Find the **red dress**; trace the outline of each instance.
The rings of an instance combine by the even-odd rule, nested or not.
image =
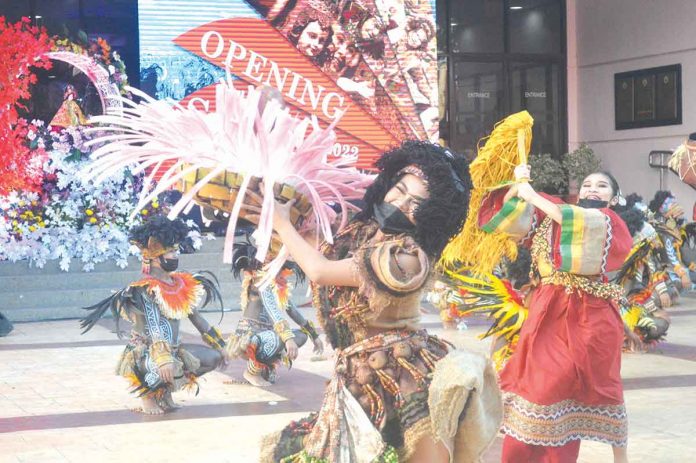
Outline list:
[[[503,192],[496,192],[485,200],[479,221],[485,231],[506,231],[531,247],[533,270],[540,282],[532,292],[529,304],[529,317],[523,325],[516,350],[501,373],[500,382],[504,395],[505,408],[502,431],[507,435],[503,453],[503,461],[575,461],[581,439],[604,442],[616,446],[626,446],[627,424],[620,373],[623,324],[615,300],[622,295],[620,287],[606,283],[605,273],[619,269],[630,249],[633,241],[623,221],[611,209],[586,209],[561,203],[562,223],[558,224],[538,210],[516,197],[502,204]]]

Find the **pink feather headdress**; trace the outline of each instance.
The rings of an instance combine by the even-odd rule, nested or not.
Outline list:
[[[317,234],[332,243],[332,224],[336,219],[336,213],[328,203],[339,204],[342,211],[339,229],[346,224],[348,210],[355,207],[347,201],[361,198],[373,178],[349,166],[352,160],[327,159],[335,141],[334,124],[325,129],[320,128],[315,117],[302,119],[292,116],[275,101],[269,101],[260,115],[259,110],[260,91],[250,86],[246,93],[235,90],[229,80],[216,85],[216,111],[208,113],[178,104],[154,99],[136,89],[129,90],[144,100],[138,104],[124,98],[123,114],[117,115],[94,116],[91,121],[100,125],[91,130],[103,133],[89,143],[103,145],[94,151],[85,175],[99,182],[126,166],[136,165],[135,174],[151,169],[133,215],[162,192],[180,183],[183,178],[198,169],[209,169],[209,173],[194,184],[171,210],[169,217],[174,218],[191,203],[199,190],[218,175],[230,171],[243,175],[244,179],[233,205],[226,236],[223,259],[226,264],[231,262],[235,228],[251,176],[260,177],[264,180],[263,203],[255,236],[258,250],[256,258],[264,263],[271,242],[274,201],[273,183],[287,183],[306,196],[312,206],[313,223]],[[288,255],[284,246],[267,270],[272,276],[280,268]],[[155,172],[162,174],[155,182]],[[162,166],[170,166],[162,173]]]

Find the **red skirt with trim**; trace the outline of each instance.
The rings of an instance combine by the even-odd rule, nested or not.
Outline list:
[[[624,336],[623,325],[618,309],[613,303],[579,291],[567,293],[565,287],[556,285],[541,285],[532,295],[529,307],[529,317],[522,327],[516,351],[501,373],[501,388],[505,391],[512,392],[536,404],[547,405],[570,399],[589,405],[623,404],[623,390],[620,375],[622,345]]]

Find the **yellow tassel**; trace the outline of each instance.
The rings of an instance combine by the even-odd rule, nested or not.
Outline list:
[[[474,188],[471,194],[467,219],[461,232],[449,242],[442,255],[440,264],[446,268],[464,264],[474,266],[476,272],[491,272],[504,255],[515,260],[517,253],[516,243],[506,234],[500,232],[486,233],[478,228],[478,217],[481,204],[485,196],[491,190],[510,183],[513,178],[515,167],[521,163],[526,163],[531,144],[531,138],[533,119],[526,110],[509,116],[497,124],[490,136],[485,141],[485,145],[479,149],[477,158],[470,164],[470,173]]]

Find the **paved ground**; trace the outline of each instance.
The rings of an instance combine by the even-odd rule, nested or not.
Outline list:
[[[123,380],[113,375],[113,369],[123,345],[111,331],[111,322],[104,322],[86,335],[80,336],[77,321],[68,321],[18,324],[10,337],[0,338],[0,462],[127,462],[132,461],[165,462],[254,462],[258,454],[257,441],[261,434],[282,428],[287,421],[298,418],[319,406],[324,383],[331,370],[331,361],[312,362],[310,348],[304,348],[292,371],[283,371],[278,384],[266,390],[223,382],[242,373],[242,362],[233,363],[226,371],[209,373],[201,382],[201,390],[198,396],[180,393],[175,396],[185,407],[177,412],[157,417],[147,417],[127,411],[138,403],[127,391]],[[649,354],[624,354],[622,371],[630,423],[629,455],[632,462],[691,462],[696,448],[692,435],[696,425],[696,336],[696,297],[685,297],[679,306],[672,310],[673,322],[667,341]],[[488,343],[476,340],[485,323],[473,319],[466,331],[442,331],[435,315],[426,315],[423,322],[427,328],[461,346],[484,352]],[[611,462],[609,446],[585,442],[581,447],[582,462]],[[228,333],[236,324],[238,313],[227,313],[220,325]],[[487,463],[499,460],[500,444],[498,439],[485,457]],[[184,339],[196,340],[192,326],[186,325]],[[209,320],[218,322],[217,315],[208,314]]]

